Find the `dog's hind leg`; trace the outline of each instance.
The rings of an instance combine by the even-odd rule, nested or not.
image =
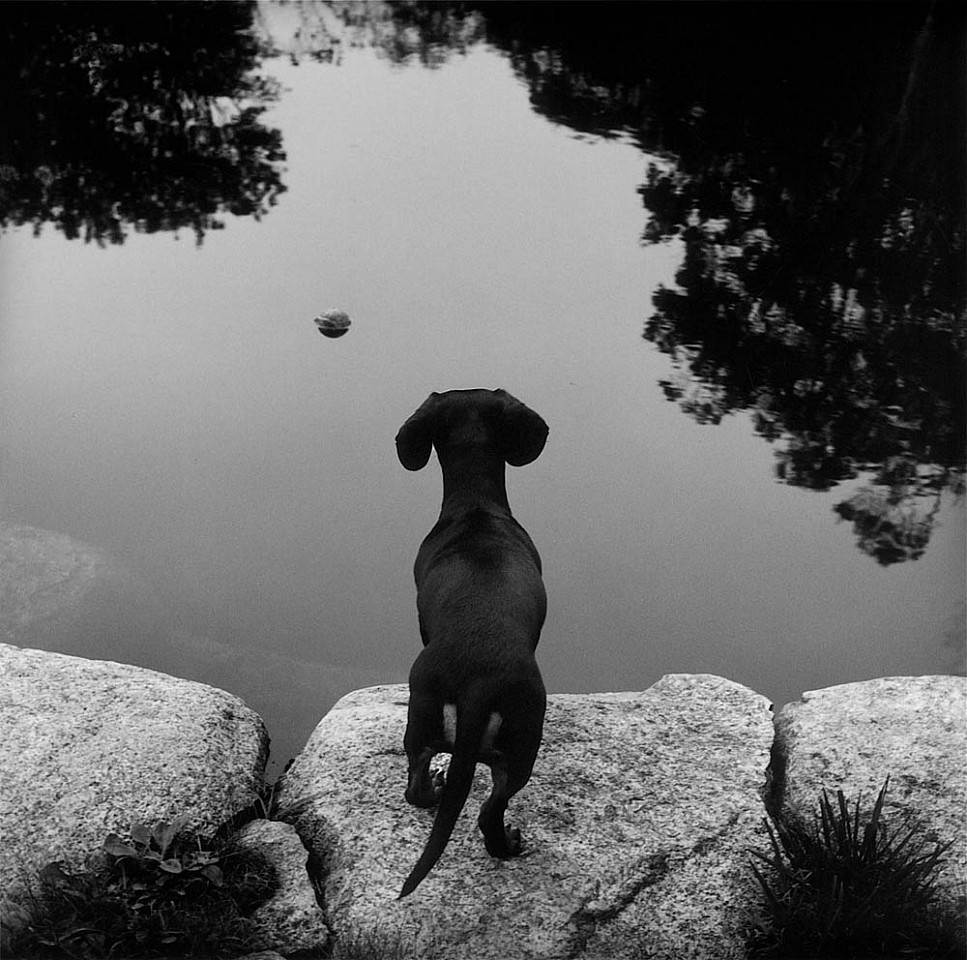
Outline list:
[[[443,734],[442,715],[438,704],[430,697],[422,697],[411,693],[404,744],[408,759],[408,776],[405,798],[411,804],[418,807],[433,807],[439,800],[443,782],[442,776],[430,777],[430,763],[438,751]]]
[[[525,772],[512,773],[505,758],[501,756],[495,759],[491,767],[493,782],[491,794],[481,807],[478,819],[478,825],[483,834],[486,848],[490,855],[498,858],[505,859],[517,856],[521,849],[521,838],[519,829],[505,826],[504,817],[509,801],[526,783],[530,775],[530,765]]]

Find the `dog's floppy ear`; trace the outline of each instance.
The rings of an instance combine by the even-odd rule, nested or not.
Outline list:
[[[408,418],[397,433],[396,440],[397,454],[402,465],[408,470],[415,471],[424,467],[428,461],[432,447],[433,407],[438,394],[432,393],[413,415]]]
[[[505,405],[502,421],[501,447],[505,461],[513,466],[523,466],[537,459],[544,447],[548,434],[547,424],[539,415],[504,390],[498,390],[494,392],[503,396]]]

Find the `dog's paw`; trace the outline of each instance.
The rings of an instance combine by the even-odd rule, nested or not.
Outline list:
[[[505,827],[496,837],[485,837],[485,845],[488,852],[491,856],[501,859],[509,859],[519,855],[522,848],[521,834],[518,828]]]
[[[439,802],[440,794],[440,790],[436,788],[428,782],[422,783],[415,789],[411,787],[407,788],[405,792],[405,798],[408,803],[419,808],[429,808],[435,806]]]

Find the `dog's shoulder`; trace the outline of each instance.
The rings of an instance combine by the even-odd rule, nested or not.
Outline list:
[[[530,537],[509,512],[495,509],[488,505],[472,506],[454,516],[441,516],[423,543],[417,565],[429,565],[451,558],[459,558],[480,568],[497,568],[512,558],[522,554],[530,558],[540,571],[540,558]]]

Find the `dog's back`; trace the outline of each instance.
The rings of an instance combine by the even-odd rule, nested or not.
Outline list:
[[[510,514],[475,506],[459,517],[439,520],[421,546],[414,568],[418,594],[418,609],[424,642],[435,640],[445,643],[456,619],[463,625],[469,616],[481,627],[485,624],[496,627],[510,639],[512,635],[532,651],[537,645],[546,610],[546,599],[539,555],[529,535]]]

